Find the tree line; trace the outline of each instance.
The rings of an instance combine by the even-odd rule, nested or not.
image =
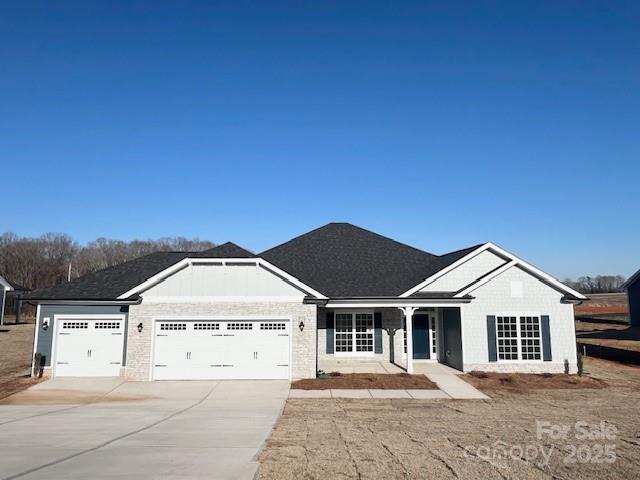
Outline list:
[[[31,289],[50,287],[98,270],[122,263],[147,254],[159,251],[201,251],[213,248],[215,244],[206,240],[171,237],[152,240],[141,240],[125,241],[103,238],[99,238],[82,246],[70,236],[65,234],[48,233],[38,237],[21,237],[12,233],[5,233],[0,236],[0,275],[9,281]]]
[[[582,276],[575,280],[570,279],[566,279],[564,283],[574,289],[584,294],[611,293],[620,292],[624,291],[622,287],[625,281],[625,277],[618,275],[598,275],[596,276]]]
[[[70,236],[65,234],[48,233],[38,237],[21,237],[13,233],[5,233],[0,236],[0,274],[8,280],[30,289],[43,288],[59,284],[86,274],[124,262],[157,251],[201,251],[212,248],[216,245],[207,240],[170,237],[153,240],[141,240],[125,241],[103,238],[99,238],[82,246]],[[620,292],[625,279],[622,275],[581,276],[577,280],[567,279],[563,282],[583,294]]]

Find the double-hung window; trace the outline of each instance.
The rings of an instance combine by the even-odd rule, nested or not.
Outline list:
[[[498,356],[498,360],[507,361],[519,361],[541,360],[541,343],[540,320],[540,316],[496,316],[496,327]]]
[[[335,313],[335,353],[373,353],[374,349],[374,321],[372,313]]]

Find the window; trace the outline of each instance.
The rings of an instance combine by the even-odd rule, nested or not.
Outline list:
[[[227,330],[252,330],[253,324],[251,323],[228,323],[227,326]]]
[[[260,330],[285,330],[286,328],[286,324],[284,323],[261,323],[260,326]]]
[[[96,322],[95,325],[95,329],[119,329],[120,327],[120,322]]]
[[[195,330],[219,330],[219,323],[205,322],[203,323],[194,323],[193,328]]]
[[[88,322],[63,322],[63,328],[68,329],[87,329],[88,327]]]
[[[373,313],[336,313],[335,318],[335,353],[372,353],[374,349]]]
[[[186,323],[161,323],[160,326],[160,330],[186,330]]]
[[[528,360],[541,360],[541,349],[540,318],[537,316],[496,316],[498,359],[507,361]]]

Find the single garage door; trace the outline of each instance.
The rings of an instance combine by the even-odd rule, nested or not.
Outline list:
[[[154,367],[154,379],[289,379],[290,365],[290,322],[286,320],[236,320],[232,321],[172,320],[170,321],[157,321],[155,328]]]
[[[59,318],[57,322],[55,376],[119,376],[123,357],[124,329],[124,318],[110,319],[89,319],[75,318],[71,319]]]

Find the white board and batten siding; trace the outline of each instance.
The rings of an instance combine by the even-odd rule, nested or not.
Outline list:
[[[119,376],[122,368],[125,331],[125,321],[124,316],[102,316],[80,315],[66,316],[55,316],[55,329],[53,351],[55,352],[54,365],[54,376]]]
[[[235,300],[244,298],[259,299],[274,301],[282,300],[289,301],[304,298],[305,293],[259,265],[250,263],[225,264],[212,262],[203,264],[193,264],[187,266],[141,294],[145,301],[161,302],[180,299],[186,301]]]

